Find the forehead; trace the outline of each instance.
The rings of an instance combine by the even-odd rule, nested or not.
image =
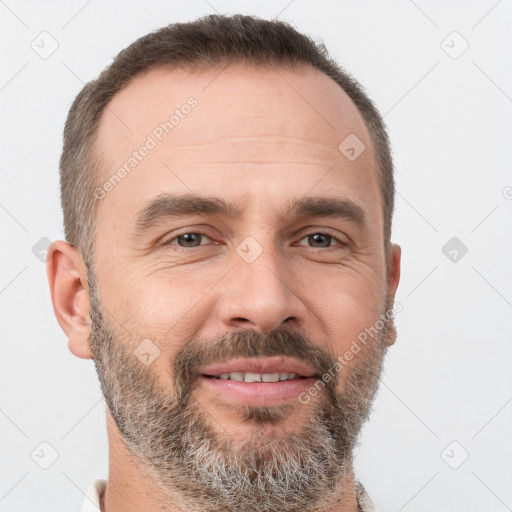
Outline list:
[[[295,193],[305,193],[314,185],[317,191],[333,191],[337,187],[348,196],[358,196],[364,202],[378,202],[377,163],[367,128],[358,110],[345,92],[332,79],[312,68],[291,69],[253,67],[246,64],[232,64],[228,66],[198,71],[158,68],[137,76],[113,98],[103,113],[98,131],[97,148],[104,163],[99,184],[113,183],[99,208],[107,214],[113,207],[123,212],[125,218],[132,217],[144,202],[164,191],[192,192],[197,194],[242,196],[247,199],[254,192],[266,194],[269,201],[283,195],[292,186]],[[341,142],[353,136],[365,150],[356,161],[351,161],[338,149]]]
[[[196,140],[208,139],[208,135],[268,135],[273,130],[285,129],[278,135],[305,135],[309,138],[332,144],[336,148],[339,135],[350,129],[363,137],[367,137],[367,130],[359,112],[347,94],[331,79],[314,68],[306,67],[293,71],[289,69],[253,67],[246,64],[232,64],[228,66],[193,72],[177,69],[157,68],[137,76],[122,90],[114,96],[103,114],[99,130],[102,139],[117,146],[119,142],[138,142],[138,132],[151,132],[154,127],[164,121],[190,97],[195,97],[200,107],[194,111],[194,119],[197,123],[184,123],[172,132],[176,143],[193,135]],[[215,123],[198,126],[201,120],[215,116]]]

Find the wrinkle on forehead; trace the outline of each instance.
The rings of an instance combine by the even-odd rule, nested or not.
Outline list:
[[[371,149],[368,131],[360,114],[350,98],[334,81],[319,71],[309,67],[298,70],[255,68],[245,64],[233,64],[219,73],[218,69],[190,72],[182,70],[155,69],[134,78],[131,83],[114,97],[103,114],[98,134],[102,151],[114,167],[125,160],[146,141],[146,137],[192,96],[199,102],[158,145],[152,153],[157,154],[165,150],[166,156],[174,154],[186,161],[194,156],[204,162],[208,154],[224,155],[221,161],[235,161],[242,159],[247,162],[290,161],[282,160],[293,154],[292,161],[299,159],[329,162],[340,157],[337,146],[347,135],[354,133]]]

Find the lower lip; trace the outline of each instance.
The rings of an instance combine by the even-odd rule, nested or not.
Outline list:
[[[201,375],[198,380],[208,388],[228,399],[247,405],[254,405],[265,406],[276,405],[286,401],[297,399],[299,395],[313,385],[317,379],[312,377],[267,383],[266,382],[250,383],[240,381],[219,379],[206,377]]]

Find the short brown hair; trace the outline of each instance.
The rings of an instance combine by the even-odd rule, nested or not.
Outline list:
[[[379,179],[383,202],[384,236],[386,248],[389,244],[394,203],[394,172],[388,137],[382,117],[359,83],[330,57],[324,45],[297,31],[287,23],[260,19],[252,16],[236,15],[232,16],[210,15],[192,22],[172,24],[145,35],[120,52],[111,64],[94,80],[86,84],[73,102],[66,121],[60,167],[61,201],[63,211],[66,240],[78,249],[86,263],[93,261],[97,201],[93,192],[102,170],[102,157],[94,150],[101,116],[111,99],[137,75],[157,67],[192,69],[218,66],[222,63],[243,62],[258,66],[275,66],[283,68],[295,68],[299,66],[312,66],[337,82],[355,104],[365,121],[377,154],[379,166]]]

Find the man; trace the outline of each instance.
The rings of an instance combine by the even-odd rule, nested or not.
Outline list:
[[[49,252],[47,268],[55,313],[75,356],[94,359],[107,407],[109,450],[109,479],[94,481],[83,509],[112,512],[177,511],[301,511],[348,512],[375,510],[365,490],[353,473],[352,453],[358,433],[369,414],[386,350],[395,340],[393,301],[399,280],[400,248],[390,242],[394,192],[392,160],[382,119],[359,85],[328,57],[326,50],[284,23],[239,16],[210,16],[191,23],[171,25],[145,36],[120,53],[109,68],[81,91],[71,108],[65,128],[60,172],[66,241],[56,241]]]

